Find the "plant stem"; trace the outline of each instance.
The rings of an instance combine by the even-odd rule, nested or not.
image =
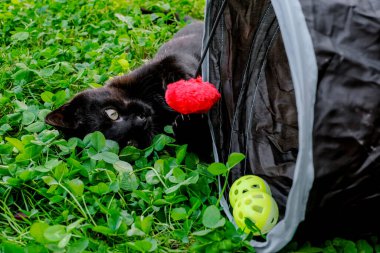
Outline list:
[[[88,218],[86,213],[83,209],[81,205],[74,195],[75,194],[72,194],[70,190],[69,190],[64,186],[60,183],[59,182],[59,186],[63,188],[73,199],[75,203],[76,203],[79,210],[86,219]]]
[[[88,216],[95,227],[96,226],[97,226],[96,222],[94,221],[92,215],[91,215],[87,206],[85,200],[84,196],[82,196],[82,200],[84,205],[84,207],[88,215]]]
[[[221,192],[219,192],[219,197],[217,201],[216,206],[219,206],[221,199],[225,191],[228,184],[229,170],[224,174],[225,179],[223,187]]]
[[[165,189],[169,189],[168,188],[167,186],[161,178],[159,174],[156,170],[157,169],[155,169],[152,167],[149,168],[154,171],[159,180],[165,188]]]

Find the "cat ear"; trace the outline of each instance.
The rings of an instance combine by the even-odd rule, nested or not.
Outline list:
[[[53,126],[57,128],[70,129],[76,129],[78,125],[78,121],[75,118],[75,111],[71,105],[70,107],[70,103],[68,103],[51,112],[46,116],[45,121],[48,124]]]

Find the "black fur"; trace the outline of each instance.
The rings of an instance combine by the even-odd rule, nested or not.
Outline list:
[[[177,140],[183,143],[189,143],[191,149],[203,157],[208,156],[211,152],[211,144],[206,117],[196,116],[182,118],[166,104],[164,97],[166,85],[172,82],[182,79],[188,79],[194,77],[200,58],[203,29],[203,22],[194,22],[178,32],[173,39],[162,46],[151,61],[126,75],[112,78],[103,88],[86,90],[76,95],[71,101],[47,115],[45,121],[63,132],[66,137],[83,137],[87,134],[97,130],[103,132],[106,138],[115,140],[122,146],[130,144],[143,148],[149,145],[154,134],[161,132],[166,125],[173,124]],[[119,120],[111,120],[105,111],[110,108],[116,110],[119,115]]]

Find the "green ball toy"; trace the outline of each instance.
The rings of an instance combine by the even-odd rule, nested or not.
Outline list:
[[[232,208],[234,208],[235,204],[239,198],[240,198],[244,195],[243,194],[252,190],[258,190],[266,193],[270,195],[271,195],[271,191],[269,186],[264,180],[257,176],[253,175],[247,175],[240,178],[233,183],[229,192],[229,198]]]
[[[268,233],[277,223],[279,214],[278,207],[275,201],[272,196],[264,192],[257,190],[252,190],[247,192],[236,201],[235,209],[234,207],[233,212],[233,216],[235,220],[237,226],[243,230],[247,234],[251,232],[255,235],[260,235],[260,232],[256,231],[252,231],[246,226],[245,222],[245,218],[249,218],[260,230],[262,234]]]

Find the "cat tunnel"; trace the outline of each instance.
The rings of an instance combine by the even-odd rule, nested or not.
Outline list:
[[[231,0],[208,0],[206,4],[202,73],[204,79],[214,84],[223,97],[209,113],[209,123],[212,136],[215,161],[226,162],[228,155],[233,152],[243,153],[246,157],[245,161],[231,171],[229,185],[243,175],[254,174],[263,178],[269,184],[280,211],[279,223],[267,234],[266,240],[252,240],[251,244],[259,252],[277,252],[294,238],[314,239],[321,238],[328,239],[333,236],[353,237],[379,233],[380,226],[380,146],[380,2],[376,0],[323,0],[319,1],[305,0],[257,0],[253,1]],[[233,222],[230,206],[226,197],[220,202],[228,218]],[[223,184],[223,177],[218,183]]]

